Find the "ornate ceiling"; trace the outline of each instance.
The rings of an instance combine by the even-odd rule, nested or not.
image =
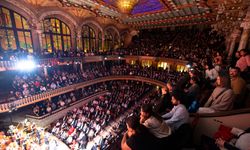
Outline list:
[[[51,4],[52,3],[46,3],[43,1],[51,1],[59,3],[61,8],[62,7],[71,11],[70,12],[78,17],[83,16],[87,14],[94,15],[96,17],[103,17],[112,19],[120,23],[127,24],[138,29],[149,28],[169,27],[174,26],[179,26],[199,24],[203,24],[212,23],[216,21],[216,17],[218,13],[218,7],[222,4],[231,9],[241,10],[246,9],[249,4],[249,0],[140,0],[129,15],[120,12],[116,5],[116,0],[43,0],[24,0],[27,2],[33,3],[33,5],[40,3],[44,6]],[[234,6],[234,5],[238,5],[234,8],[230,8]],[[239,7],[243,5],[245,7]],[[89,12],[88,14],[86,10]]]

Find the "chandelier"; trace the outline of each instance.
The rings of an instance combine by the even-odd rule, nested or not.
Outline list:
[[[125,14],[130,14],[130,13],[133,9],[136,4],[137,4],[139,0],[117,0],[117,6],[120,11],[121,12]]]

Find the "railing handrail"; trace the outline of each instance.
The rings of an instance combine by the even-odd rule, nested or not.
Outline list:
[[[189,115],[192,117],[207,118],[212,117],[220,117],[233,115],[242,114],[250,113],[250,108],[240,108],[242,109],[238,109],[232,110],[224,111],[213,113],[206,113],[202,114],[192,113]]]
[[[70,106],[64,106],[62,107],[61,107],[51,112],[41,116],[36,116],[27,114],[26,117],[35,119],[40,120],[46,118],[46,117],[56,113],[65,109],[69,107]],[[101,91],[93,94],[81,99],[74,102],[69,105],[72,106],[76,104],[80,103],[86,100],[96,96],[99,95],[104,94],[108,92],[107,90],[103,90],[105,91]]]
[[[181,60],[173,58],[160,57],[148,56],[130,55],[124,55],[121,59],[121,56],[119,59],[119,55],[109,55],[105,56],[97,55],[95,56],[89,56],[75,57],[71,57],[53,58],[36,58],[37,63],[41,65],[44,63],[51,63],[60,62],[61,60],[68,61],[79,61],[86,62],[91,61],[95,62],[109,60],[129,59],[147,59],[156,60],[169,61],[179,63],[184,65],[187,64],[188,61],[184,60]],[[10,70],[14,70],[15,69],[15,65],[17,61],[1,60],[0,61],[0,71]],[[104,59],[105,58],[107,59]]]
[[[166,83],[156,80],[149,78],[137,76],[127,75],[121,75],[113,76],[115,75],[111,76],[110,76],[98,78],[91,80],[79,83],[78,83],[64,87],[59,88],[54,90],[50,90],[50,91],[38,94],[25,98],[13,101],[14,102],[8,102],[0,104],[0,113],[6,112],[10,111],[13,107],[15,108],[19,108],[48,99],[65,93],[69,92],[91,85],[102,82],[114,80],[132,80],[145,82],[157,85],[161,87],[165,87]]]

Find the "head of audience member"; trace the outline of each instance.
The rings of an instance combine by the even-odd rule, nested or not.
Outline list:
[[[173,90],[173,86],[171,82],[168,82],[166,86],[167,86],[168,93],[169,91],[171,93]]]
[[[192,85],[197,83],[198,82],[198,78],[196,77],[191,77],[190,80],[190,84],[192,84]]]
[[[240,52],[238,51],[235,52],[235,56],[238,60],[240,57]]]
[[[238,67],[230,67],[229,74],[230,74],[230,78],[233,79],[238,77],[240,72],[240,68]]]
[[[247,50],[246,49],[242,49],[241,48],[240,53],[241,58],[242,56],[246,56],[247,54]]]
[[[130,116],[126,119],[127,133],[130,138],[131,136],[137,134],[139,127],[140,129],[140,124],[138,119],[134,116]]]
[[[177,90],[177,89],[172,92],[172,97],[171,101],[174,106],[176,106],[183,103],[184,99],[184,95],[183,91],[179,90]]]
[[[143,104],[141,107],[140,115],[140,119],[144,118],[143,119],[143,120],[147,120],[152,114],[153,113],[152,109],[152,105],[148,104]]]
[[[224,71],[221,71],[221,73],[220,71],[216,81],[216,85],[219,87],[226,88],[230,88],[231,87],[230,78],[228,74]]]
[[[214,68],[214,67],[211,61],[210,61],[206,63],[205,68],[206,69],[210,70]]]

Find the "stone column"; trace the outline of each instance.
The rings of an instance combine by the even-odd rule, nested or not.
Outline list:
[[[245,49],[246,48],[249,37],[250,29],[250,22],[246,24],[248,24],[248,25],[243,27],[243,33],[242,33],[240,42],[238,50]]]
[[[80,61],[80,69],[82,73],[83,71],[83,63],[84,62]]]
[[[78,38],[77,33],[77,31],[74,27],[73,31],[75,32],[71,33],[71,35],[72,43],[70,44],[72,44],[71,47],[73,50],[74,51],[76,51],[77,47],[77,42]]]
[[[31,26],[31,29],[32,39],[34,52],[41,53],[42,47],[42,35],[43,31],[42,28],[41,23],[35,21],[31,19],[31,20],[28,21]]]
[[[102,34],[102,52],[104,52],[105,39],[105,31],[103,31]]]
[[[42,36],[43,32],[41,29],[37,29],[36,31],[37,33],[38,39],[39,49],[40,47],[40,52],[44,51],[43,50]]]
[[[246,16],[241,24],[241,26],[243,29],[242,36],[241,34],[241,39],[239,45],[238,50],[244,49],[246,48],[249,37],[250,31],[250,6],[246,15]]]
[[[82,50],[83,49],[81,39],[82,41],[81,33],[79,31],[77,34],[77,40],[76,38],[77,43],[76,41],[77,49],[78,50],[80,50],[80,46]]]
[[[230,42],[228,52],[228,58],[227,56],[228,61],[230,61],[234,51],[237,38],[241,37],[240,36],[241,31],[239,29],[235,29],[231,35],[230,38]]]
[[[43,67],[45,76],[46,78],[48,75],[47,67],[45,66]]]

